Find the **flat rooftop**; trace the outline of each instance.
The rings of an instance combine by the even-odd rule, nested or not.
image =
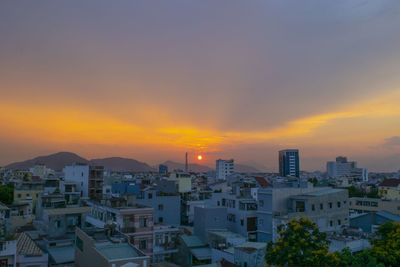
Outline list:
[[[91,207],[65,207],[67,208],[62,208],[46,209],[43,211],[49,215],[56,215],[73,214],[90,213],[91,211]]]
[[[138,250],[131,246],[127,243],[115,243],[117,244],[96,246],[96,248],[103,256],[109,260],[115,260],[120,259],[120,260],[124,259],[135,258],[144,256],[143,254],[138,251]]]

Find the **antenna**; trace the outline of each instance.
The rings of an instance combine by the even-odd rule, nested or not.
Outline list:
[[[185,156],[185,170],[187,173],[188,169],[188,154],[186,151]]]

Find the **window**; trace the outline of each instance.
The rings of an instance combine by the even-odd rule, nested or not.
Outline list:
[[[311,207],[312,211],[315,211],[315,205],[313,203]]]
[[[374,207],[378,207],[378,202],[371,202],[371,206]]]
[[[329,207],[331,210],[332,206],[332,202],[329,202]]]
[[[264,206],[264,201],[263,200],[259,200],[259,206],[262,207]]]
[[[220,201],[217,201],[217,206],[220,206]]]
[[[139,249],[147,249],[147,240],[143,239],[141,240],[139,240]]]
[[[159,217],[158,221],[161,223],[163,222],[163,217]]]
[[[259,225],[262,226],[264,225],[264,220],[263,219],[259,219]]]
[[[330,221],[330,227],[334,226],[333,225],[333,221]]]
[[[83,252],[83,242],[77,235],[76,238],[76,247]]]
[[[21,198],[21,194],[16,195],[19,197],[17,198]]]
[[[163,205],[161,204],[158,205],[158,210],[163,210]]]
[[[338,225],[341,225],[341,220],[339,218],[338,223]]]
[[[241,221],[241,226],[245,225],[244,224],[244,220],[242,218],[241,220],[240,223]]]
[[[147,217],[143,216],[141,216],[140,218],[139,216],[139,221],[140,227],[147,227],[148,221]]]
[[[296,201],[296,212],[304,212],[305,210],[305,202],[303,201]]]
[[[149,193],[148,195],[148,199],[152,199],[152,193]]]
[[[337,203],[337,207],[340,208],[341,206],[341,202],[339,200]]]
[[[320,210],[323,210],[323,203],[320,203]]]

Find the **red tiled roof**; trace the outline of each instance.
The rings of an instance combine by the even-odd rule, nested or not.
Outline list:
[[[266,181],[264,177],[254,177],[254,178],[259,185],[264,188],[268,187],[272,187],[272,185],[268,182]]]
[[[390,178],[392,179],[386,179],[379,184],[379,186],[392,187],[397,187],[400,183],[400,179],[396,179]]]

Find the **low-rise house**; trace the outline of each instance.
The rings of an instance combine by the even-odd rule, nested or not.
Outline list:
[[[144,253],[130,244],[125,236],[111,229],[87,229],[83,230],[77,227],[76,231],[75,260],[75,267],[82,267],[90,266],[103,267],[146,267],[150,265],[151,258],[145,255]]]
[[[378,192],[380,196],[386,199],[396,200],[400,200],[400,179],[390,178],[392,179],[386,179],[381,182],[378,187]]]
[[[115,198],[99,201],[101,202],[91,201],[86,202],[92,209],[91,214],[86,217],[86,222],[95,227],[103,228],[107,225],[115,224],[117,229],[128,236],[129,236],[129,242],[149,256],[153,256],[153,234],[154,212],[153,208],[144,206],[136,203],[136,199],[135,195],[130,195],[125,198]]]
[[[211,248],[209,247],[196,236],[192,235],[192,236],[182,235],[179,237],[179,241],[178,245],[179,251],[174,261],[180,266],[184,267],[188,267],[207,264],[211,264],[212,255]]]
[[[138,204],[145,205],[154,208],[154,220],[156,223],[165,224],[176,226],[179,226],[181,221],[181,199],[179,194],[167,194],[159,191],[151,190],[146,190],[141,193],[142,197],[136,200]]]
[[[16,267],[17,246],[17,240],[0,240],[0,266],[9,267]]]
[[[153,262],[160,262],[171,261],[174,257],[178,251],[177,242],[178,238],[180,234],[180,230],[173,226],[164,225],[155,223],[154,226],[154,239],[153,250]]]
[[[265,267],[266,265],[265,259],[266,247],[266,243],[262,242],[247,242],[234,247],[234,263],[242,267]]]
[[[377,212],[373,212],[358,214],[356,214],[350,217],[350,226],[362,229],[365,232],[370,233],[375,231],[379,226],[388,221],[391,221],[400,223],[400,216],[389,212],[387,211],[379,211]]]
[[[351,213],[365,213],[383,211],[387,211],[397,215],[400,215],[400,200],[391,200],[375,198],[373,198],[353,197],[349,199],[349,209]]]
[[[48,267],[48,254],[43,251],[26,233],[22,233],[17,235],[17,254],[16,263],[18,267],[33,267],[31,266],[40,267]]]

